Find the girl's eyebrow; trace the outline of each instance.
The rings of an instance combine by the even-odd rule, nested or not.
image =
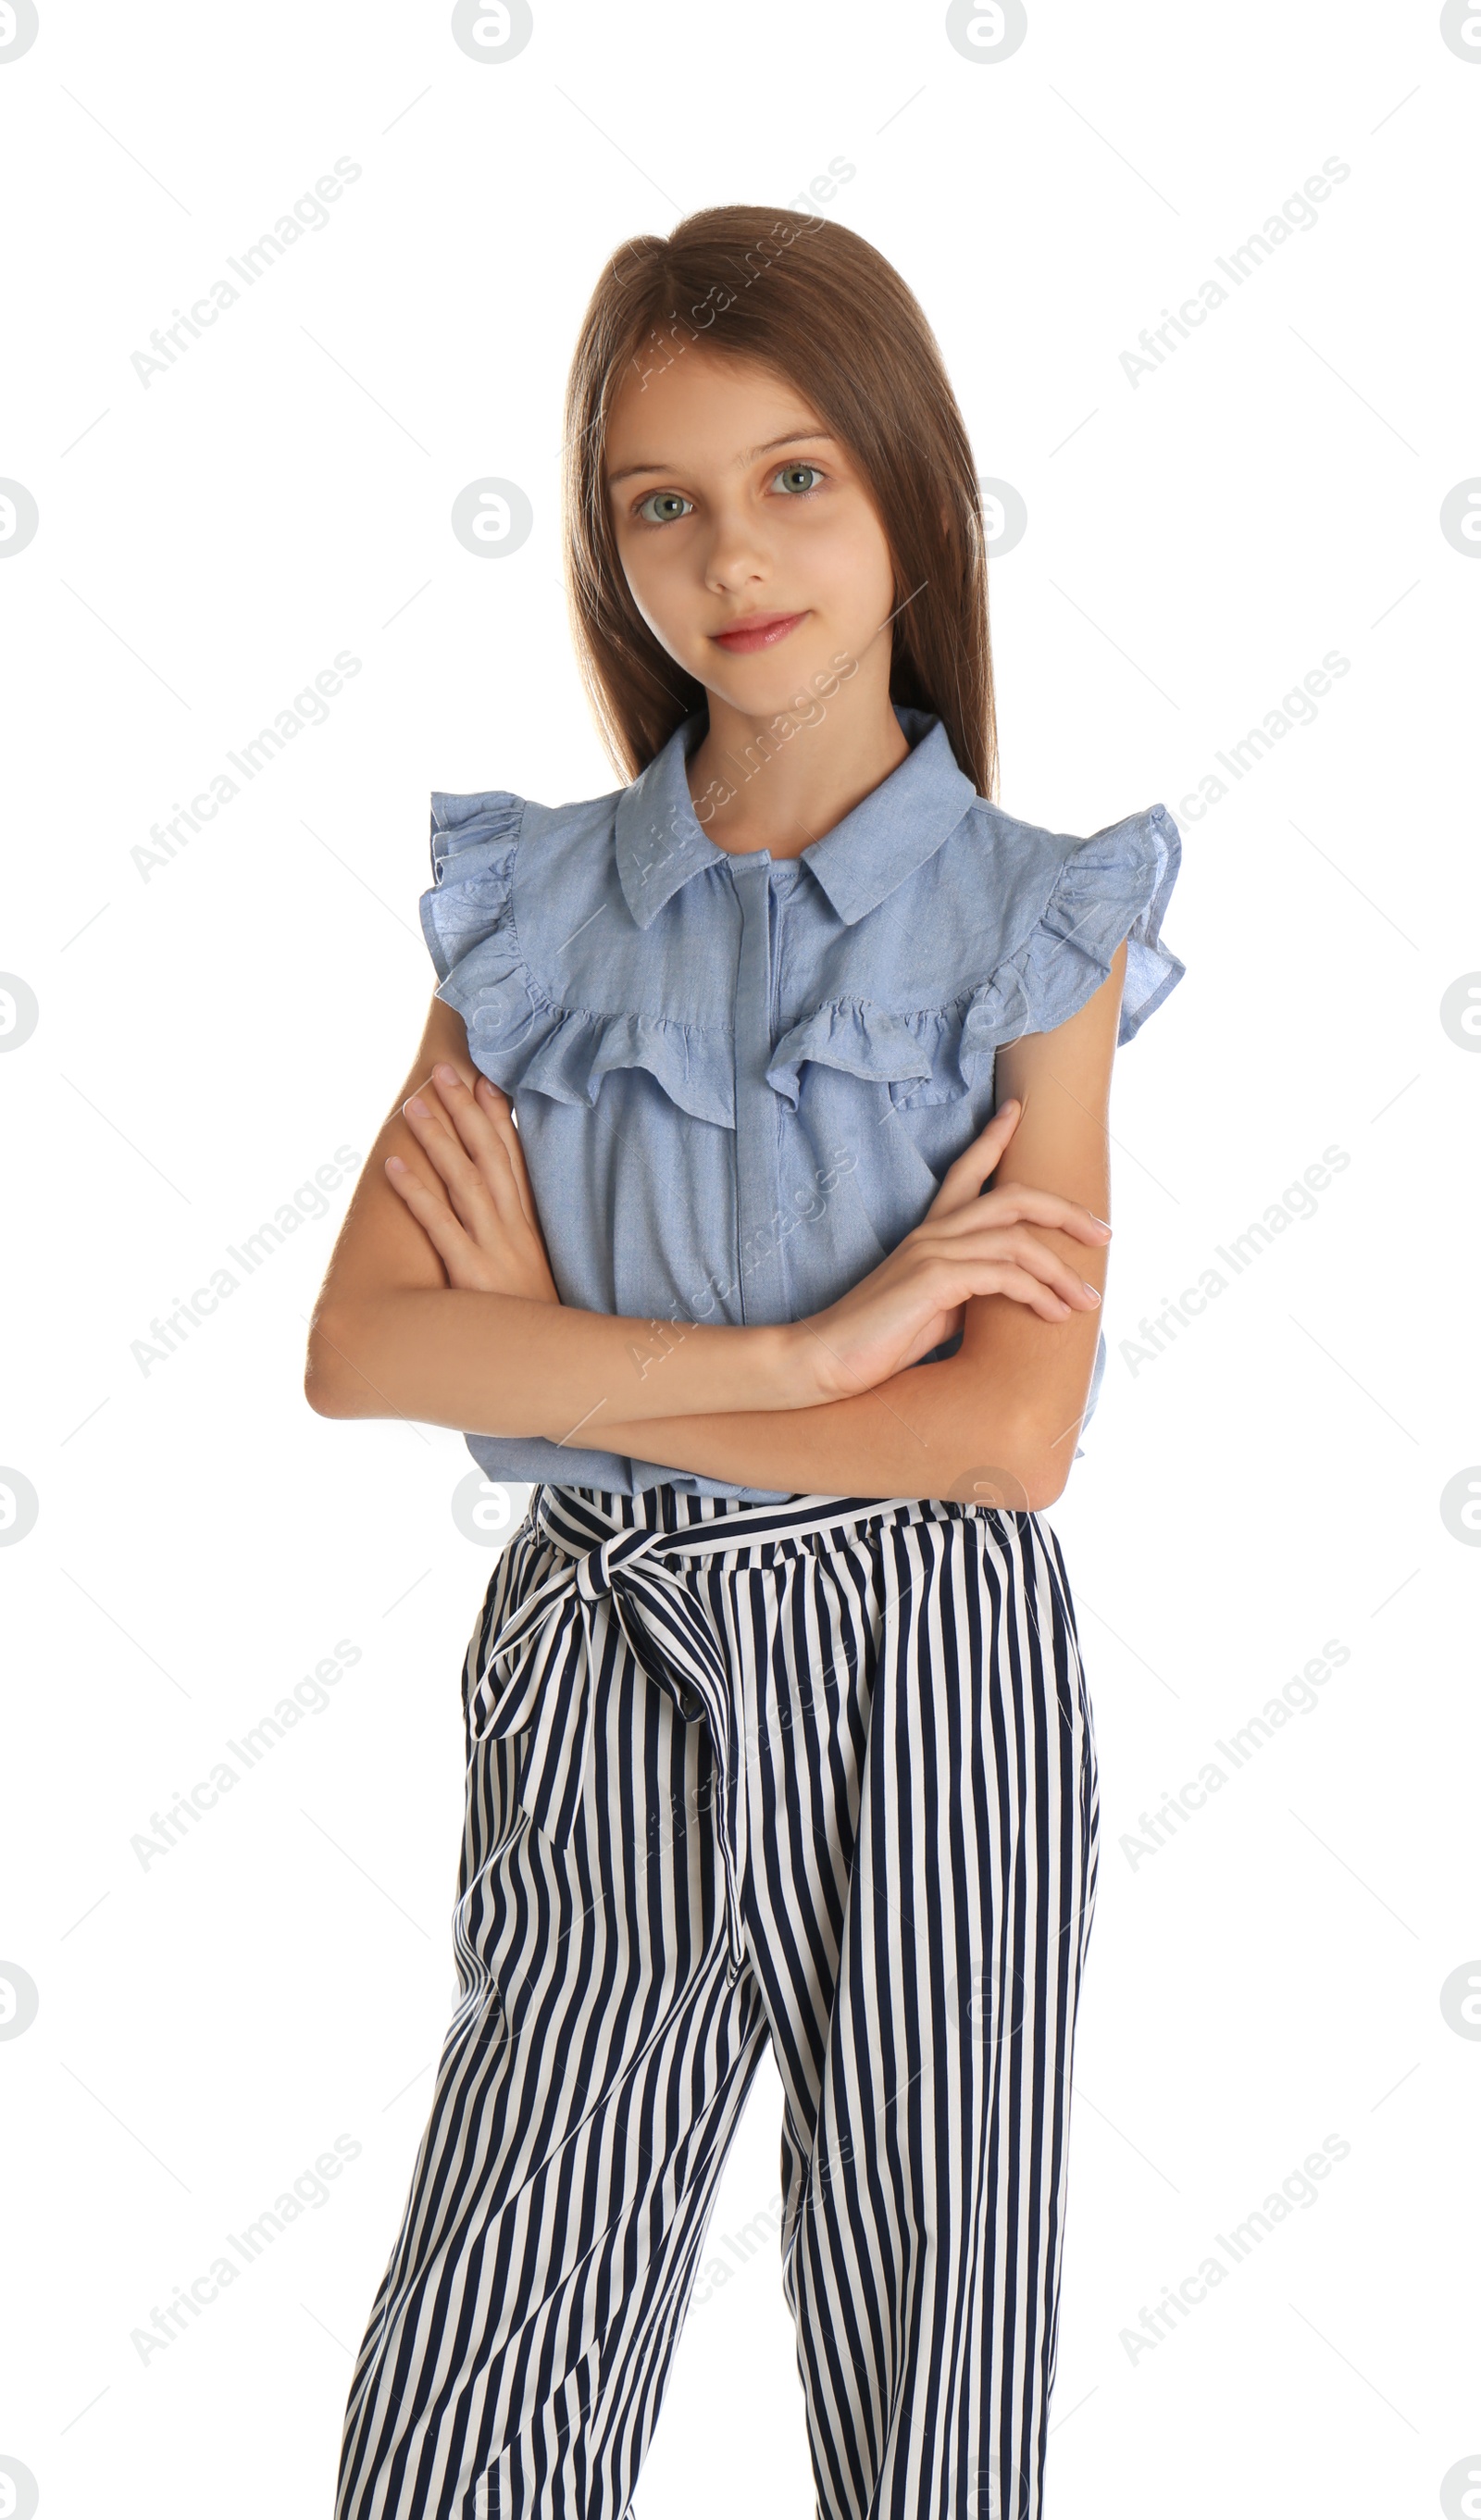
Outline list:
[[[833,433],[822,430],[801,430],[787,433],[742,453],[737,460],[742,466],[750,464],[765,453],[797,442],[834,442]],[[607,487],[636,474],[679,470],[675,465],[647,462],[629,466],[607,475]]]

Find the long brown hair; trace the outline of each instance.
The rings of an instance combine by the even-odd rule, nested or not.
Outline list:
[[[685,719],[707,704],[704,687],[668,656],[634,606],[618,555],[604,475],[607,416],[631,368],[650,374],[690,346],[759,360],[795,386],[861,466],[881,519],[896,570],[889,698],[941,717],[957,760],[985,798],[996,793],[997,750],[980,498],[969,439],[936,341],[920,304],[888,260],[845,225],[770,208],[730,203],[694,213],[665,238],[640,234],[616,248],[599,278],[584,318],[566,387],[563,466],[567,594],[583,681],[609,752],[630,780],[643,770]]]

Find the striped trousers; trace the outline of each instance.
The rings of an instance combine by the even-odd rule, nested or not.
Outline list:
[[[1095,1900],[1099,1802],[1092,1718],[1060,1545],[1039,1514],[939,1501],[796,1496],[778,1506],[693,1495],[664,1483],[636,1497],[544,1485],[496,1564],[464,1664],[467,1809],[453,1931],[459,1989],[400,2229],[356,2362],[343,2429],[335,2520],[623,2520],[652,2433],[730,2142],[768,2039],[783,2084],[781,2280],[794,2321],[819,2520],[1038,2520],[1057,2339],[1073,2028]]]

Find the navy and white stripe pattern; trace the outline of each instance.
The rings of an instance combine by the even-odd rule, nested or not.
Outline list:
[[[781,2276],[793,2317],[820,2520],[1041,2520],[1047,2410],[1055,2368],[1074,2020],[1097,1891],[1098,1799],[1093,1721],[1058,1538],[1039,1514],[929,1500],[703,1498],[663,1482],[637,1495],[543,1485],[495,1567],[464,1666],[468,1793],[454,1939],[460,1988],[401,2226],[356,2362],[345,2419],[335,2520],[626,2520],[685,2317],[727,2151],[768,2039],[783,2086]]]

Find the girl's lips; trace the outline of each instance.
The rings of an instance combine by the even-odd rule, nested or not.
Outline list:
[[[715,643],[732,652],[747,652],[774,645],[786,636],[805,615],[802,611],[784,614],[760,615],[737,625],[728,631],[712,635]]]

